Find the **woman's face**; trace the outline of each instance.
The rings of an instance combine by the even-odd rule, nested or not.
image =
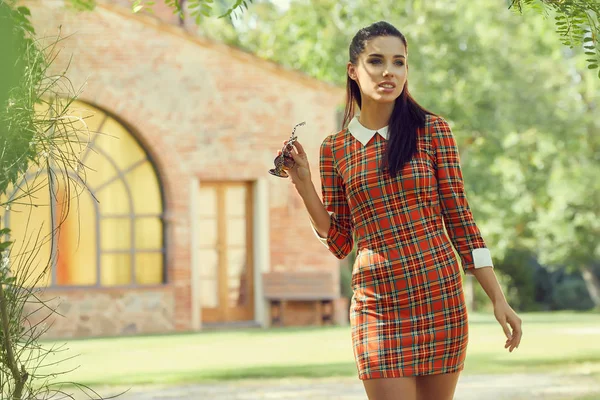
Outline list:
[[[401,94],[407,78],[407,58],[406,49],[403,42],[400,38],[393,36],[384,36],[382,37],[377,37],[368,41],[363,52],[360,55],[355,66],[348,62],[348,74],[350,78],[357,82],[360,87],[363,103],[367,97],[377,102],[384,103],[394,102]]]

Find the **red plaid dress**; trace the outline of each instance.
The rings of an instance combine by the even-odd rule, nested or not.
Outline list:
[[[427,116],[425,127],[418,131],[417,153],[396,178],[380,172],[379,166],[385,151],[387,127],[378,132],[362,127],[356,116],[345,130],[325,138],[320,149],[320,169],[323,203],[332,216],[328,237],[320,239],[337,258],[344,258],[349,254],[356,239],[357,255],[352,274],[351,328],[354,353],[360,379],[411,376],[456,372],[463,369],[468,338],[467,313],[463,291],[460,265],[453,249],[457,250],[465,272],[471,273],[474,268],[492,266],[491,256],[474,221],[465,195],[457,145],[447,122],[441,117]]]

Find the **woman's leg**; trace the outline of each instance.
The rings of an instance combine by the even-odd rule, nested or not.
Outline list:
[[[450,373],[417,377],[417,400],[429,400],[433,399],[440,400],[453,400],[455,390],[460,373],[459,371],[454,373]]]
[[[415,377],[402,377],[398,378],[385,378],[362,380],[369,400],[417,400],[417,389]]]

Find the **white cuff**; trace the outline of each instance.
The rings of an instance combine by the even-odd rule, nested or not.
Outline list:
[[[329,248],[329,246],[327,243],[327,237],[321,237],[314,226],[312,222],[312,220],[310,220],[312,229],[314,233],[322,244],[326,247]],[[335,213],[328,211],[329,215],[331,216]]]
[[[475,268],[489,267],[493,267],[493,264],[490,251],[486,248],[473,249],[472,254]]]

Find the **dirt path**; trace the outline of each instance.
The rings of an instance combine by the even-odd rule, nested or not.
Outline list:
[[[337,378],[315,379],[293,378],[278,380],[252,380],[155,387],[134,387],[130,392],[118,398],[125,400],[173,400],[177,399],[196,400],[277,400],[281,399],[292,400],[366,400],[362,384],[355,378]],[[556,400],[589,400],[600,399],[600,380],[591,376],[581,375],[516,374],[512,375],[466,375],[461,377],[454,400],[498,400],[502,399],[521,400],[539,399]],[[116,393],[116,388],[100,388],[99,391],[104,397]]]

